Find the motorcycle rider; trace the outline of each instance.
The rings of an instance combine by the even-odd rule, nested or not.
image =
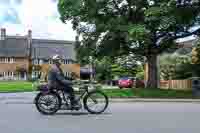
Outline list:
[[[63,72],[61,68],[61,64],[62,58],[58,55],[54,55],[52,59],[53,63],[50,70],[49,69],[48,76],[48,85],[52,88],[56,88],[61,87],[65,90],[63,91],[67,93],[70,95],[70,99],[72,108],[79,108],[79,106],[78,102],[75,98],[75,94],[73,89],[72,86],[72,82],[68,79],[66,79]]]

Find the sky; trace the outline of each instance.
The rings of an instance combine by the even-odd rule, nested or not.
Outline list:
[[[6,28],[6,34],[9,35],[26,35],[29,29],[32,30],[33,38],[50,39],[63,40],[67,40],[74,41],[75,39],[76,33],[77,32],[73,31],[71,23],[69,21],[67,24],[63,24],[60,20],[59,18],[59,14],[57,10],[57,4],[58,0],[0,0],[0,28]],[[183,39],[178,39],[177,42],[181,42],[195,39],[194,35]]]
[[[0,0],[0,28],[6,28],[6,34],[9,35],[27,35],[28,29],[32,30],[33,38],[50,39],[63,40],[67,40],[71,41],[75,40],[76,33],[77,32],[73,31],[71,23],[69,21],[67,24],[63,24],[60,20],[59,18],[59,14],[57,10],[57,4],[58,0]]]

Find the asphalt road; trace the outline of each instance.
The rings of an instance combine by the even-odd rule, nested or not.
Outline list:
[[[200,103],[140,103],[112,103],[104,114],[98,115],[91,115],[86,112],[82,111],[77,112],[63,111],[59,111],[56,115],[52,116],[45,116],[38,113],[33,104],[0,104],[0,132],[3,133],[130,133],[194,133],[200,133]]]

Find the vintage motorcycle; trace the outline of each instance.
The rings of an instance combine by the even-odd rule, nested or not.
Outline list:
[[[36,87],[39,92],[36,96],[34,100],[34,103],[36,107],[39,112],[45,115],[51,115],[55,114],[58,110],[77,110],[86,109],[89,113],[94,114],[98,114],[102,113],[107,109],[109,101],[107,95],[99,89],[96,88],[95,84],[89,81],[85,82],[85,81],[81,83],[79,82],[79,90],[80,91],[76,92],[76,99],[79,103],[80,107],[78,108],[74,108],[71,106],[71,102],[69,96],[69,94],[65,93],[62,88],[53,88],[49,89],[47,84],[40,84],[36,86]],[[78,84],[77,82],[74,82],[74,84]]]

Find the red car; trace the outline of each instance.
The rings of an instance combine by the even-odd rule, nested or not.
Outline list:
[[[134,79],[132,78],[126,77],[122,77],[124,78],[120,78],[118,81],[118,84],[119,88],[129,88],[133,87],[134,83],[133,85],[134,81]]]
[[[134,87],[139,88],[144,88],[145,87],[144,80],[140,80],[132,77],[122,77],[124,78],[120,78],[118,81],[118,84],[119,88],[130,88]]]

